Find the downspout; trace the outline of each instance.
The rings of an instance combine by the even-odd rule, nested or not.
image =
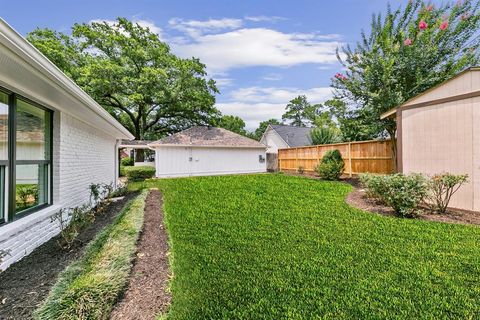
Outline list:
[[[114,162],[114,178],[113,185],[114,189],[117,189],[118,185],[119,177],[119,161],[120,163],[119,151],[121,142],[117,139],[115,144],[115,148],[114,153],[115,151]]]

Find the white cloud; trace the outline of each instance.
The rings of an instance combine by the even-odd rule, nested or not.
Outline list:
[[[210,72],[226,71],[235,68],[259,66],[287,67],[306,63],[325,64],[334,64],[337,60],[335,50],[342,44],[337,40],[332,40],[330,35],[327,40],[324,35],[320,35],[313,33],[302,34],[296,33],[287,33],[265,28],[244,28],[223,33],[197,36],[191,43],[176,43],[172,44],[173,51],[184,57],[197,57],[206,64]]]
[[[215,81],[217,86],[220,87],[224,87],[231,86],[233,83],[233,79],[231,78],[214,78]]]
[[[283,76],[281,74],[275,73],[271,73],[263,76],[262,79],[268,81],[278,81],[283,79]]]
[[[169,20],[169,26],[174,29],[181,31],[187,34],[192,38],[196,38],[206,33],[219,32],[219,31],[237,29],[241,27],[244,22],[240,19],[225,18],[221,19],[211,19],[203,21],[197,20],[186,20],[178,18],[174,18]]]
[[[247,16],[246,15],[245,20],[255,22],[274,22],[283,20],[287,20],[286,18],[278,16],[270,16],[260,15],[258,16]]]
[[[229,94],[229,101],[217,103],[217,107],[222,113],[235,115],[241,117],[246,123],[247,130],[253,130],[257,128],[260,122],[273,118],[280,119],[285,111],[285,107],[288,102],[299,95],[306,95],[310,103],[320,103],[329,99],[332,95],[332,90],[328,87],[321,87],[306,89],[293,88],[257,87],[240,88],[234,91]]]

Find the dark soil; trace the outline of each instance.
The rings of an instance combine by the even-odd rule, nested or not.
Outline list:
[[[480,212],[476,212],[450,208],[445,214],[436,214],[427,208],[423,208],[421,214],[416,219],[449,223],[480,225]],[[346,198],[346,202],[354,207],[367,211],[387,216],[395,216],[393,209],[374,199],[371,199],[365,196],[365,191],[358,186],[358,181],[354,183],[351,183],[353,181],[346,181],[355,186],[354,189]]]
[[[133,198],[134,194],[129,194],[122,199],[111,203],[107,206],[103,212],[97,215],[94,222],[81,232],[76,241],[70,249],[66,250],[62,250],[59,246],[57,240],[60,240],[58,236],[53,238],[39,247],[26,257],[11,266],[4,272],[0,273],[0,319],[32,319],[32,313],[43,301],[47,296],[51,288],[56,282],[58,275],[62,271],[73,261],[81,257],[88,242],[92,240],[98,232],[113,221],[126,203],[128,201]]]
[[[123,298],[115,307],[111,315],[111,319],[117,320],[130,319],[155,319],[158,314],[166,312],[171,300],[171,296],[167,289],[170,276],[168,256],[168,238],[163,219],[162,202],[162,198],[161,193],[157,190],[152,190],[146,199],[144,227],[138,243],[136,257],[129,281],[128,287]]]

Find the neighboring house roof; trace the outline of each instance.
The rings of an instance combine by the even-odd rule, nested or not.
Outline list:
[[[123,139],[120,144],[119,147],[122,148],[127,148],[144,149],[148,149],[148,146],[149,144],[154,142],[155,141],[147,140],[127,140]]]
[[[408,100],[401,105],[391,109],[380,116],[381,119],[391,118],[395,116],[398,109],[403,108],[407,106],[411,107],[415,101],[424,96],[432,92],[441,88],[447,84],[470,72],[480,72],[480,67],[470,67],[461,72],[449,79],[431,88]],[[449,96],[448,98],[440,99],[432,99],[432,101],[416,105],[414,107],[422,106],[426,106],[442,102],[441,100],[445,100],[444,102],[459,100],[469,98],[476,96],[480,94],[479,92],[475,92],[469,93],[460,94],[456,96]]]
[[[150,147],[173,146],[187,146],[210,147],[227,147],[250,148],[266,148],[266,146],[259,142],[222,128],[202,126],[195,126],[183,131],[182,131],[149,144]]]
[[[86,93],[38,50],[2,19],[0,17],[0,61],[2,61],[2,72],[0,80],[1,85],[47,107],[53,108],[74,116],[78,119],[84,121],[116,138],[134,139],[133,135],[92,98]]]
[[[269,125],[290,147],[297,147],[311,145],[312,143],[310,133],[313,128],[305,127],[299,127],[284,125]]]

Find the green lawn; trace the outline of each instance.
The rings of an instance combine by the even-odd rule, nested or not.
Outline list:
[[[168,318],[173,319],[363,319],[427,319],[480,319],[480,228],[377,216],[351,208],[343,200],[351,189],[348,185],[280,175],[250,175],[240,176],[194,178],[163,180],[156,182],[163,192],[167,223],[172,245],[174,278],[172,282],[173,301]]]

